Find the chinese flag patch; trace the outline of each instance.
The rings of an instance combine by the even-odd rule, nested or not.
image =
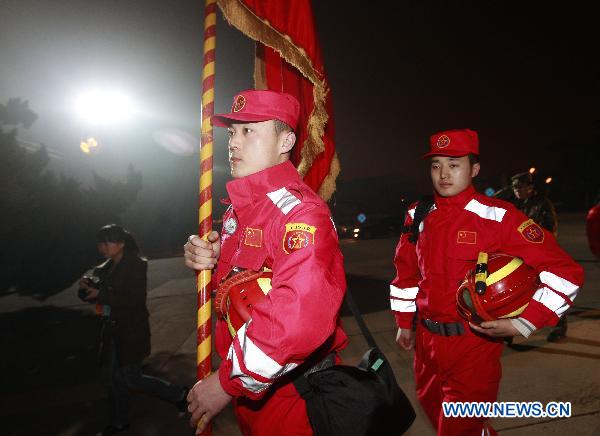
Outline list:
[[[245,233],[244,244],[249,246],[260,247],[262,246],[262,229],[256,229],[248,227]]]
[[[518,230],[522,235],[528,242],[537,243],[542,243],[544,240],[544,233],[541,227],[537,224],[531,219],[529,219],[521,224],[518,228]]]
[[[457,236],[457,243],[468,244],[476,244],[476,236],[477,236],[476,232],[472,231],[459,230]]]
[[[303,223],[288,223],[286,226],[286,231],[283,240],[283,250],[288,254],[306,247],[310,244],[314,244],[314,238],[316,230],[316,227]]]

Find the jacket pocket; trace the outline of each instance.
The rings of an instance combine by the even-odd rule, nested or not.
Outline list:
[[[264,248],[250,247],[242,245],[234,254],[231,259],[231,263],[233,266],[245,269],[250,269],[256,271],[260,270],[263,266],[267,257],[267,253]]]
[[[447,253],[446,273],[448,277],[458,282],[465,278],[466,273],[471,269],[475,268],[480,250],[480,246],[477,244],[462,244],[454,243],[449,245]]]
[[[481,248],[478,244],[459,244],[455,243],[449,245],[447,254],[449,258],[465,261],[471,261],[476,262]]]

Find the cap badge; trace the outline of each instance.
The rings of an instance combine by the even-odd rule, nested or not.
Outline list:
[[[233,112],[238,112],[242,110],[245,107],[246,101],[245,97],[242,95],[238,95],[235,100],[232,109]]]
[[[446,135],[442,135],[437,138],[436,146],[439,148],[443,148],[449,145],[450,143],[450,138]]]

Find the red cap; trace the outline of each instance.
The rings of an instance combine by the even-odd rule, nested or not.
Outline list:
[[[296,129],[298,121],[300,109],[300,105],[297,99],[293,96],[286,93],[269,90],[247,90],[239,92],[234,98],[230,113],[213,115],[212,120],[212,125],[220,127],[228,127],[231,123],[240,122],[257,122],[275,119],[279,120],[289,125],[292,129]]]
[[[469,129],[456,129],[439,132],[430,137],[430,151],[422,157],[425,158],[436,155],[441,156],[445,156],[458,157],[467,155],[471,153],[479,156],[479,142],[477,132]]]

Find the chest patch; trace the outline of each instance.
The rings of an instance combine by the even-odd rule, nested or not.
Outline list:
[[[283,250],[288,254],[294,251],[297,251],[306,247],[313,243],[314,246],[314,240],[316,229],[316,227],[303,223],[286,223],[286,231],[283,240]]]
[[[258,229],[247,227],[245,233],[244,244],[249,246],[258,247],[262,247],[262,229]]]
[[[469,231],[461,230],[457,232],[457,243],[462,244],[476,244],[477,240],[477,233],[473,231]]]
[[[531,218],[521,224],[517,229],[521,234],[528,242],[535,243],[543,243],[544,239],[544,235],[543,231],[540,226],[535,223]]]
[[[237,222],[234,217],[230,217],[225,221],[224,225],[224,229],[225,233],[230,235],[234,233],[237,229]]]

